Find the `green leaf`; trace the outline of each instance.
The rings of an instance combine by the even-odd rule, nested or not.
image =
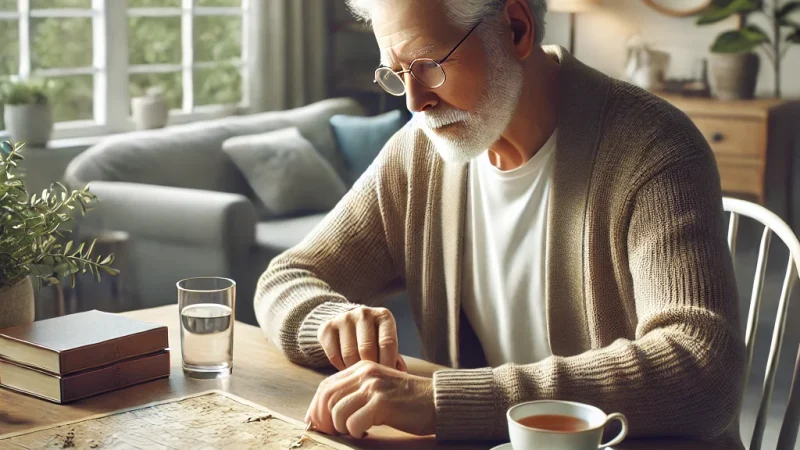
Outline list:
[[[760,9],[760,2],[756,0],[733,0],[728,2],[716,2],[701,12],[697,21],[697,25],[706,25],[716,23],[729,18],[736,14],[747,14]]]
[[[796,29],[795,29],[793,33],[788,36],[786,40],[791,43],[798,44],[800,44],[800,28]]]
[[[741,30],[729,31],[721,34],[711,47],[711,51],[715,53],[734,53],[751,51],[759,45],[770,41],[768,35],[761,29],[753,25],[749,25]]]

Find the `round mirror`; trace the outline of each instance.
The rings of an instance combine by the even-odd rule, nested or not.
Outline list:
[[[641,0],[646,4],[664,14],[677,17],[684,17],[693,15],[708,7],[712,2],[712,0]]]

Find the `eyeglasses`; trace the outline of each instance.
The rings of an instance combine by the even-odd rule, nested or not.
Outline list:
[[[376,83],[388,93],[395,96],[400,96],[404,95],[406,91],[406,87],[403,75],[409,72],[420,83],[424,86],[430,89],[435,89],[442,86],[446,80],[446,75],[442,66],[446,61],[455,51],[472,33],[482,22],[478,22],[445,57],[438,61],[428,58],[419,58],[412,61],[408,69],[395,72],[391,68],[383,66],[376,69],[374,83]]]

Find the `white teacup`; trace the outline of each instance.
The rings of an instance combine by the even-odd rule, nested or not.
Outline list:
[[[624,415],[617,413],[608,415],[598,408],[577,402],[555,401],[546,400],[522,403],[510,408],[507,413],[508,424],[511,443],[514,450],[537,450],[541,449],[556,450],[596,450],[619,444],[624,440],[628,433],[628,423]],[[586,425],[578,431],[557,431],[530,427],[520,424],[519,421],[531,416],[542,416],[551,415],[566,416],[584,421]],[[621,422],[622,430],[616,438],[605,444],[601,442],[606,425],[615,419]]]

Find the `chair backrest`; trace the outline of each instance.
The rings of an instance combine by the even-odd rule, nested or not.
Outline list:
[[[800,267],[800,242],[790,227],[774,213],[757,204],[742,200],[725,197],[723,201],[723,209],[730,213],[728,240],[732,258],[735,258],[736,242],[740,215],[752,219],[762,224],[764,228],[760,245],[746,328],[746,368],[749,375],[751,366],[758,325],[762,294],[770,243],[772,235],[777,235],[788,248],[790,253],[774,326],[762,393],[754,430],[749,450],[761,450],[768,412],[771,402],[786,323],[788,304],[792,289],[798,278],[798,267]],[[778,450],[793,450],[798,431],[798,414],[797,410],[799,401],[790,402],[781,432],[783,442],[779,443]],[[795,376],[792,383],[793,396],[800,396],[796,393],[797,373],[800,361],[795,369]]]

